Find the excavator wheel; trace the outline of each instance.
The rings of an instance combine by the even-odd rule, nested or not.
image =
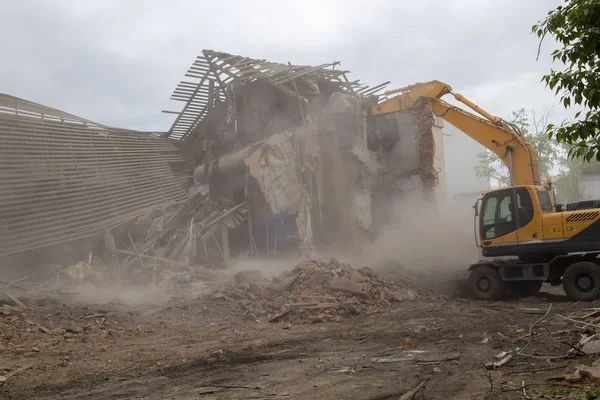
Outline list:
[[[567,268],[563,275],[562,283],[565,291],[569,298],[576,301],[592,301],[598,299],[600,296],[600,266],[591,262],[577,262]]]
[[[504,284],[497,269],[487,265],[483,265],[474,268],[471,272],[469,278],[469,285],[473,296],[478,299],[483,300],[489,300],[500,299],[504,293]]]

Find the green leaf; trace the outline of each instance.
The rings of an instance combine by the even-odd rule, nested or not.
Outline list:
[[[545,130],[548,140],[554,139],[555,148],[560,147],[563,155],[568,151],[566,146],[570,146],[568,152],[582,162],[598,158],[600,151],[600,62],[598,58],[600,51],[600,2],[596,0],[565,0],[562,5],[548,12],[547,16],[532,26],[532,30],[542,39],[547,35],[552,36],[555,47],[550,52],[553,61],[559,67],[550,69],[549,73],[543,75],[541,79],[549,89],[553,91],[565,109],[577,105],[584,109],[576,112],[573,120],[565,121],[558,128],[549,124]],[[553,156],[562,169],[567,161],[563,161],[549,150],[540,137],[530,137],[531,142],[537,147],[539,152],[546,151],[546,155]],[[545,162],[540,156],[540,170]]]
[[[595,155],[591,152],[587,152],[585,155],[585,159],[588,163],[593,157]]]

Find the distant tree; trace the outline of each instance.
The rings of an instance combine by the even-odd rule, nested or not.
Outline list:
[[[546,84],[561,100],[562,105],[566,108],[576,105],[584,109],[576,113],[574,120],[564,122],[559,126],[547,125],[546,132],[568,147],[569,155],[589,161],[593,158],[600,160],[600,0],[567,0],[564,4],[549,12],[547,17],[532,27],[532,32],[536,33],[540,39],[540,49],[545,36],[550,34],[562,47],[551,52],[554,61],[559,61],[565,65],[562,71],[553,70],[542,78]]]
[[[568,145],[551,140],[544,130],[553,112],[552,108],[545,107],[539,112],[527,112],[524,108],[514,111],[508,121],[517,126],[526,139],[537,151],[539,168],[542,179],[552,178],[557,195],[557,202],[567,202],[577,200],[579,192],[578,185],[579,174],[583,161],[568,157]],[[478,164],[475,168],[476,176],[495,181],[499,186],[504,187],[510,185],[510,178],[508,169],[504,164],[493,152],[487,150],[477,154]]]
[[[509,171],[502,162],[495,154],[488,150],[477,154],[478,164],[475,168],[476,176],[480,178],[491,179],[497,182],[502,187],[508,186],[510,183],[510,178]],[[519,130],[525,134],[529,131],[529,119],[525,109],[521,109],[513,112],[509,122],[510,122],[519,128]]]

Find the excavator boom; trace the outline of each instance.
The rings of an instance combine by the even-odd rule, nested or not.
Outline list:
[[[454,94],[450,85],[437,81],[426,82],[386,92],[385,95],[401,94],[372,107],[370,111],[373,116],[402,112],[418,111],[424,108],[428,109],[435,115],[441,117],[497,155],[509,169],[511,175],[512,185],[541,185],[541,181],[536,153],[532,146],[520,134],[517,129],[485,111],[459,94]],[[439,98],[446,94],[452,94],[458,100],[485,118],[474,115]]]

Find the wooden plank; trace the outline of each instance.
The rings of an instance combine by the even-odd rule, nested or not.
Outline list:
[[[111,273],[113,281],[120,282],[121,276],[120,265],[118,256],[115,253],[116,247],[113,236],[108,228],[104,228],[104,233],[105,247],[108,252],[108,255],[111,266]]]
[[[3,289],[3,292],[5,296],[9,299],[17,306],[22,308],[26,309],[29,308],[14,295],[10,293],[7,289]]]
[[[228,239],[228,229],[225,223],[223,222],[222,221],[220,225],[221,229],[221,235],[223,247],[223,251],[224,259],[225,263],[228,263],[230,260],[229,237]]]

